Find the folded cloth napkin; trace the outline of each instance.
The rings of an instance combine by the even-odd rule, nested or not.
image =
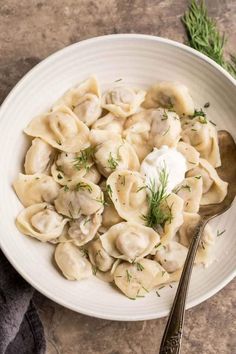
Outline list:
[[[14,270],[1,251],[0,252],[0,354],[44,354],[46,346],[43,327],[35,307],[32,300],[34,289]]]

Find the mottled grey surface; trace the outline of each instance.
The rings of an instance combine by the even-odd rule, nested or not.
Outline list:
[[[170,38],[182,42],[186,41],[180,18],[186,7],[187,1],[183,0],[132,0],[41,0],[0,0],[0,103],[20,78],[39,61],[61,48],[77,41],[99,35],[114,33],[146,33]],[[37,294],[36,299],[41,317],[44,323],[48,346],[47,354],[61,353],[66,354],[129,354],[134,353],[157,354],[166,319],[132,323],[108,321],[91,318],[70,311]],[[235,313],[236,303],[235,295],[236,289],[235,280],[212,298],[187,312],[185,331],[182,354],[233,354],[236,349],[236,317]],[[221,30],[228,35],[227,51],[236,50],[236,0],[212,0],[207,2],[211,15],[215,17]]]

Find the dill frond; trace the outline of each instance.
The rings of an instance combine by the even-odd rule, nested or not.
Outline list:
[[[212,59],[227,70],[232,76],[236,77],[236,55],[230,55],[230,61],[225,60],[224,55],[224,48],[226,41],[226,37],[220,33],[217,27],[215,20],[208,16],[207,9],[204,1],[200,1],[192,0],[189,5],[188,9],[182,17],[182,21],[185,27],[188,38],[188,45],[193,48],[201,52],[206,55]]]

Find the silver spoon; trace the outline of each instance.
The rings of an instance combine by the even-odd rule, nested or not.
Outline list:
[[[217,170],[220,177],[225,181],[229,183],[226,197],[221,203],[201,206],[199,213],[201,217],[199,222],[194,231],[193,237],[189,249],[175,297],[162,340],[159,354],[175,354],[180,353],[181,343],[183,332],[186,298],[187,296],[189,283],[196,254],[203,230],[208,221],[221,214],[230,208],[236,194],[236,145],[230,133],[222,130],[218,132],[219,143],[222,165]]]

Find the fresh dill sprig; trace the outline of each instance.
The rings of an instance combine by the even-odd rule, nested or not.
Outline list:
[[[88,147],[87,149],[81,150],[79,156],[76,157],[74,161],[74,165],[77,170],[86,169],[87,173],[90,170],[91,166],[91,160],[94,156],[95,148],[93,147]]]
[[[194,111],[194,114],[191,116],[192,118],[197,117],[206,117],[206,113],[201,109],[197,110],[196,108]]]
[[[137,262],[136,265],[138,271],[143,271],[144,269],[144,267],[141,263]]]
[[[160,186],[156,186],[156,184],[153,180],[150,184],[151,185],[146,187],[149,189],[148,199],[149,205],[149,209],[147,215],[144,215],[143,218],[146,222],[147,226],[151,227],[155,229],[157,225],[163,225],[166,221],[171,220],[171,211],[170,209],[166,210],[165,209],[161,207],[162,202],[166,199],[167,195],[168,174],[165,167],[161,170],[159,177]]]
[[[192,0],[190,4],[188,9],[182,18],[183,23],[187,32],[188,40],[187,44],[191,47],[201,52],[206,55],[212,59],[227,70],[232,76],[236,77],[236,55],[230,54],[230,60],[227,61],[224,57],[224,48],[226,41],[226,37],[220,33],[214,20],[208,16],[207,8],[204,1],[200,1]]]

